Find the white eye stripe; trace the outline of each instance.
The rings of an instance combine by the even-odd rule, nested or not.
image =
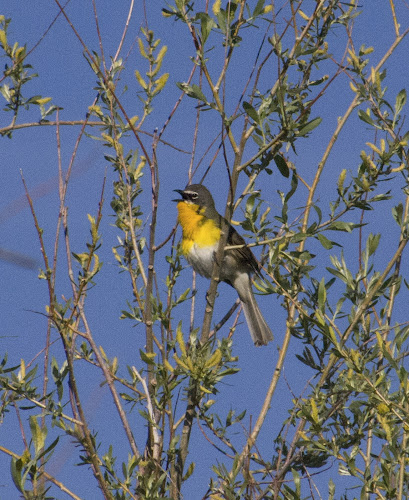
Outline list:
[[[197,199],[198,197],[198,193],[193,191],[184,191],[184,195],[185,194],[192,199]]]

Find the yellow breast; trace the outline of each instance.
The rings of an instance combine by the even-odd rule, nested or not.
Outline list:
[[[221,230],[212,219],[209,219],[204,216],[204,210],[197,205],[180,201],[177,205],[178,213],[178,220],[182,228],[183,235],[182,242],[182,252],[184,255],[188,255],[193,245],[195,244],[200,247],[214,246],[220,238]]]

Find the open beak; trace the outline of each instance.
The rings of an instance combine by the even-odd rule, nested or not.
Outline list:
[[[173,191],[176,192],[180,194],[182,198],[183,199],[177,199],[171,200],[175,202],[179,202],[181,201],[185,198],[184,195],[184,191],[182,190],[177,189]]]

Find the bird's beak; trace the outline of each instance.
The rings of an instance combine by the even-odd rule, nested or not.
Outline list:
[[[182,198],[181,200],[180,198],[178,199],[173,200],[171,201],[178,202],[182,201],[182,199],[184,199],[184,191],[182,190],[177,189],[173,191],[176,192],[180,194]]]

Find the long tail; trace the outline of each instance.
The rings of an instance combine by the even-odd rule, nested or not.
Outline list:
[[[259,308],[253,293],[250,276],[246,273],[242,273],[235,281],[234,286],[238,293],[242,304],[244,313],[253,342],[257,346],[266,345],[273,340],[273,335],[271,330],[265,320]]]

